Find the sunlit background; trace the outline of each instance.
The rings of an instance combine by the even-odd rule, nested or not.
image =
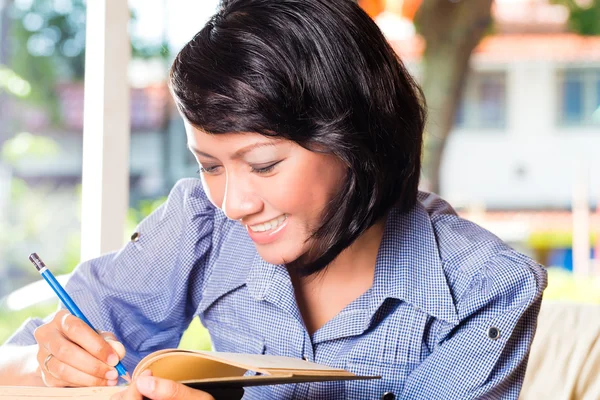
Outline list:
[[[461,96],[455,100],[456,108],[434,188],[466,217],[480,224],[549,268],[551,278],[546,298],[600,303],[600,156],[600,1],[497,0],[492,7],[493,21],[472,54]],[[29,315],[46,314],[57,306],[44,284],[30,285],[40,279],[26,257],[36,250],[56,274],[68,274],[80,260],[83,103],[86,6],[83,0],[0,0],[0,300],[0,343]],[[129,67],[131,94],[130,208],[123,241],[130,235],[137,223],[163,200],[173,183],[183,177],[194,176],[197,168],[186,150],[182,122],[171,102],[166,83],[167,71],[173,56],[200,28],[217,7],[217,0],[130,0],[132,56]],[[388,0],[359,2],[375,19],[390,42],[418,79],[423,77],[422,59],[426,43],[412,19],[421,1]],[[429,128],[432,132],[442,124],[434,113]],[[426,178],[423,187],[432,187]]]

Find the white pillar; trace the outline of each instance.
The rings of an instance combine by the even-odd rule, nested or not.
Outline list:
[[[118,249],[123,245],[124,227],[129,198],[129,181],[130,105],[127,72],[131,52],[128,32],[129,14],[128,2],[121,0],[93,0],[87,3],[84,115],[83,144],[81,260],[86,260],[106,252]]]
[[[585,276],[589,276],[591,263],[590,256],[590,219],[588,190],[589,178],[589,171],[586,164],[581,162],[576,162],[574,169],[574,181],[572,207],[573,225],[572,247],[573,263],[573,271],[576,275]]]

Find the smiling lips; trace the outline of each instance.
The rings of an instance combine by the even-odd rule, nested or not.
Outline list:
[[[281,235],[283,230],[287,225],[288,217],[286,213],[278,217],[260,224],[250,225],[246,225],[247,230],[251,239],[256,243],[261,244],[268,244],[278,239]]]
[[[275,229],[282,224],[286,220],[287,216],[286,214],[285,214],[266,222],[254,225],[249,225],[248,227],[254,232],[263,232]]]

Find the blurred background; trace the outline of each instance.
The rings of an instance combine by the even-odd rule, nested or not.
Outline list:
[[[358,3],[374,18],[396,51],[422,85],[429,107],[422,186],[449,200],[463,216],[478,223],[549,268],[550,282],[545,298],[600,304],[600,110],[600,0],[367,0]],[[40,280],[27,258],[32,251],[38,252],[57,275],[69,273],[81,259],[81,194],[83,150],[85,54],[86,48],[86,2],[82,0],[0,0],[0,343],[29,316],[47,314],[56,308],[56,302]],[[162,201],[178,178],[196,176],[195,161],[186,149],[183,125],[170,97],[166,81],[171,59],[215,11],[219,0],[130,0],[128,81],[130,86],[129,210],[122,243],[132,234],[136,224]],[[185,337],[182,346],[206,346],[207,336],[197,333]]]

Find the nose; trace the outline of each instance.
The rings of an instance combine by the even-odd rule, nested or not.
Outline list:
[[[252,189],[247,181],[248,180],[238,179],[232,175],[228,175],[227,178],[225,190],[221,208],[227,217],[233,220],[240,220],[250,215],[260,212],[262,208],[262,202],[260,198]]]

